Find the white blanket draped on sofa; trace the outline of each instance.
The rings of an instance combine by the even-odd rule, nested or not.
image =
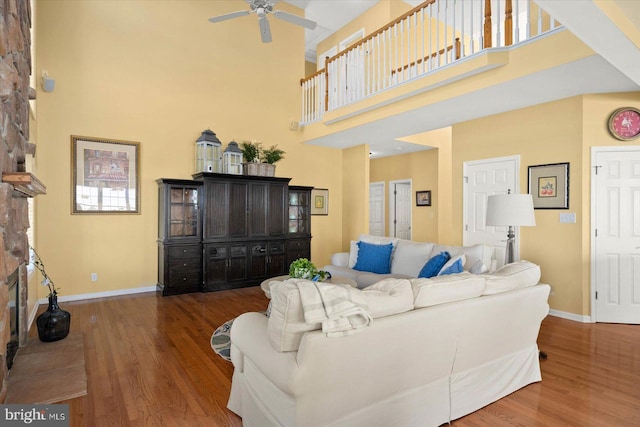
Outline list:
[[[366,302],[361,293],[352,288],[337,286],[320,282],[313,282],[306,280],[294,280],[299,290],[304,313],[305,322],[309,324],[322,323],[322,329],[329,337],[333,337],[349,335],[357,332],[371,323],[372,319]]]

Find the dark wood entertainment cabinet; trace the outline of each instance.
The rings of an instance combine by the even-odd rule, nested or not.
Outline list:
[[[158,289],[164,296],[199,291],[209,292],[258,285],[267,278],[288,273],[290,263],[299,257],[310,258],[311,224],[310,211],[311,187],[289,185],[290,178],[219,174],[215,173],[197,173],[192,180],[171,179],[163,178],[157,180],[159,190],[158,211]]]

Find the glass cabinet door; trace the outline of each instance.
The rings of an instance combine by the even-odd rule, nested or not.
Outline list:
[[[170,237],[192,237],[198,235],[198,223],[199,219],[198,210],[198,189],[187,187],[170,187],[170,194],[169,212],[170,220]]]
[[[309,232],[309,223],[310,215],[309,197],[307,192],[301,191],[295,191],[289,190],[289,204],[288,227],[290,234],[304,234]]]

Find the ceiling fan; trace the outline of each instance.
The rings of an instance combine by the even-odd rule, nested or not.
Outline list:
[[[214,23],[254,13],[258,15],[262,42],[269,43],[272,39],[269,22],[266,17],[269,13],[277,18],[296,25],[302,26],[311,30],[316,28],[316,22],[279,10],[273,10],[274,5],[280,0],[245,0],[249,5],[251,10],[238,11],[227,14],[209,18],[210,22]]]

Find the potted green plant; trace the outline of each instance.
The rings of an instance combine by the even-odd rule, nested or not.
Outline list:
[[[241,142],[240,147],[243,157],[243,173],[246,175],[258,175],[259,169],[260,155],[262,150],[260,142],[254,140],[252,141],[244,140],[246,141]]]
[[[323,281],[331,278],[331,274],[327,271],[317,270],[314,264],[305,258],[299,258],[291,263],[289,273],[290,278],[298,278],[310,280],[315,281]]]
[[[273,145],[267,149],[262,149],[261,154],[263,165],[263,169],[260,174],[264,176],[275,176],[275,163],[279,161],[284,158],[285,152],[277,147],[277,145]]]

